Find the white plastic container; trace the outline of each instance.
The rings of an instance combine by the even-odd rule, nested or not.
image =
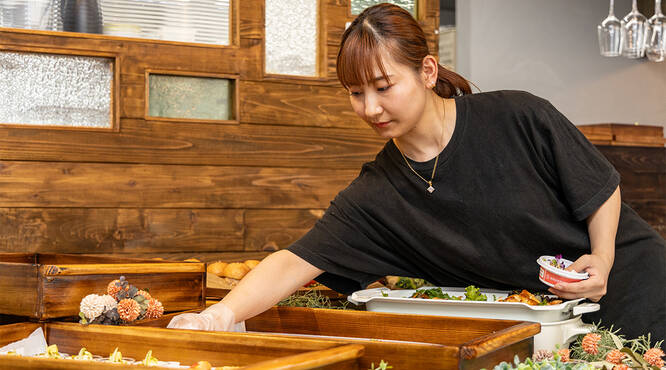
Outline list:
[[[582,281],[589,278],[588,272],[580,273],[573,271],[569,271],[553,266],[552,263],[556,258],[552,256],[541,256],[536,260],[540,267],[539,276],[539,280],[545,284],[552,287],[559,282],[569,283]],[[563,262],[565,268],[569,267],[573,262],[566,259],[560,258],[559,261]]]
[[[558,322],[576,317],[584,313],[598,311],[600,307],[598,303],[581,303],[583,298],[567,301],[556,305],[532,306],[518,302],[498,302],[494,300],[506,298],[511,292],[492,290],[480,290],[488,297],[489,301],[463,301],[432,299],[409,298],[416,290],[391,290],[383,288],[374,288],[355,292],[347,298],[354,304],[365,303],[367,311],[430,315],[514,320],[531,321],[542,323]],[[465,288],[449,288],[443,287],[442,292],[457,296],[464,295]]]

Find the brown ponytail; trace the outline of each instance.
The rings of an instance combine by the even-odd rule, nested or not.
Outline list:
[[[353,85],[363,85],[374,79],[374,66],[377,65],[385,79],[389,80],[381,60],[381,51],[386,49],[397,62],[413,67],[417,72],[421,68],[423,59],[430,54],[424,32],[410,13],[398,6],[385,3],[366,8],[351,24],[343,34],[337,59],[337,76],[342,85],[348,89]],[[468,81],[456,73],[438,64],[438,76],[434,92],[442,98],[471,94],[471,89]]]

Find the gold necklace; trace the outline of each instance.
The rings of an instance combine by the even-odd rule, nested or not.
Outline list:
[[[406,157],[402,151],[399,147],[396,140],[393,141],[396,147],[402,156],[409,169],[421,179],[429,185],[426,190],[430,193],[434,193],[435,189],[432,184],[432,182],[434,179],[437,167],[438,161],[439,153],[437,154],[430,180],[426,179],[417,172],[411,165]],[[443,141],[444,133],[444,127],[442,127],[442,134],[440,140]],[[445,118],[445,112],[446,108],[443,102],[443,115]]]

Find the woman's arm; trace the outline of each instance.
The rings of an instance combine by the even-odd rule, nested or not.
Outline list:
[[[324,272],[287,250],[282,250],[272,254],[267,257],[244,277],[235,288],[228,293],[221,302],[233,311],[237,322],[243,321],[265,311],[319,275]]]
[[[568,269],[580,272],[587,271],[590,276],[587,280],[576,283],[561,283],[548,290],[562,298],[570,299],[584,297],[597,301],[606,294],[607,283],[609,274],[614,262],[615,250],[615,241],[619,219],[621,202],[619,185],[614,192],[599,209],[592,214],[587,220],[591,250],[591,254],[583,255],[572,264]]]
[[[267,257],[244,277],[235,288],[230,291],[222,301],[207,308],[199,314],[187,313],[174,317],[168,325],[168,328],[173,328],[214,331],[229,331],[238,330],[236,324],[265,311],[323,272],[286,249],[274,253]]]

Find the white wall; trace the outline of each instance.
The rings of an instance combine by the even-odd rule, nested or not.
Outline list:
[[[457,72],[472,81],[484,91],[503,89],[515,89],[526,90],[549,100],[575,124],[602,123],[636,123],[666,127],[666,62],[658,63],[649,62],[644,58],[640,60],[630,60],[624,57],[608,58],[599,55],[596,27],[608,14],[608,0],[456,0],[456,26],[457,30],[456,61]],[[615,13],[620,19],[630,11],[631,0],[616,0]]]

